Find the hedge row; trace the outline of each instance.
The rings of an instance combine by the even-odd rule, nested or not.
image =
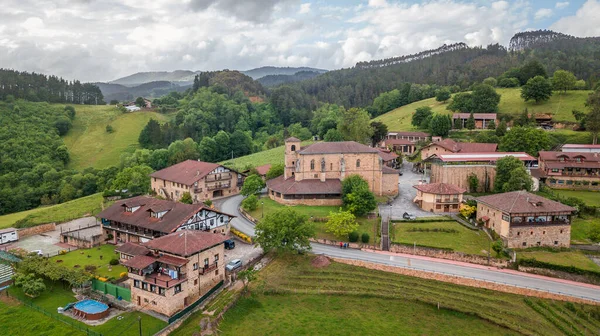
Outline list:
[[[560,271],[579,275],[590,276],[595,278],[600,279],[600,271],[587,270],[572,266],[568,266],[558,265],[541,261],[534,258],[525,258],[523,259],[519,259],[517,262],[519,266],[530,267],[543,268],[551,270]]]
[[[430,249],[441,250],[450,252],[454,252],[454,249],[450,248],[445,248],[432,246],[417,244],[402,243],[398,242],[393,242],[392,245],[400,245],[410,247],[416,246],[417,247]]]

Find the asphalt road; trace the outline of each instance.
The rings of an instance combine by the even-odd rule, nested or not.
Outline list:
[[[415,269],[480,280],[505,284],[517,287],[536,289],[553,293],[584,298],[600,302],[600,290],[594,286],[527,274],[493,268],[482,267],[478,265],[471,266],[460,264],[454,264],[444,260],[437,261],[429,259],[426,260],[398,255],[392,255],[353,249],[341,249],[337,247],[327,245],[312,243],[312,253],[334,257],[359,260],[399,267]],[[244,197],[240,195],[222,200],[218,205],[222,211],[238,216],[232,222],[232,226],[249,235],[254,235],[254,224],[246,219],[238,212],[238,207]]]

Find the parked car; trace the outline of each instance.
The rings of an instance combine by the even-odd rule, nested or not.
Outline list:
[[[224,241],[224,245],[225,249],[231,250],[235,248],[235,241],[231,239],[227,239],[229,240]]]
[[[415,220],[416,218],[416,216],[407,212],[406,211],[403,215],[403,219],[408,220]]]
[[[242,265],[242,260],[240,259],[235,259],[231,261],[225,266],[226,270],[231,271],[241,267]]]

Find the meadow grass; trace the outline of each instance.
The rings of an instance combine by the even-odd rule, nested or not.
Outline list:
[[[95,215],[111,204],[112,202],[103,203],[103,198],[101,193],[94,194],[67,202],[51,206],[40,207],[26,211],[18,212],[0,216],[0,229],[13,226],[17,221],[27,217],[27,221],[31,226],[39,224],[54,222],[59,223],[74,219],[83,217],[87,215]]]
[[[537,251],[531,251],[517,252],[517,257],[520,259],[528,258],[529,259],[533,258],[539,261],[545,262],[557,265],[568,266],[573,266],[582,269],[596,271],[600,271],[600,266],[593,262],[590,258],[586,257],[582,251],[575,250],[567,252]]]
[[[132,152],[139,148],[138,138],[141,131],[151,118],[163,123],[169,120],[169,116],[155,112],[146,111],[122,113],[115,106],[107,105],[75,105],[76,113],[72,128],[63,139],[70,153],[70,161],[67,167],[80,170],[90,167],[101,169],[111,166],[118,165],[121,153]],[[111,125],[114,131],[110,133],[106,132],[106,125]]]
[[[56,262],[61,259],[60,265],[72,268],[76,265],[81,269],[88,265],[92,265],[97,267],[95,274],[102,277],[109,278],[111,277],[116,279],[120,278],[120,274],[127,271],[126,267],[122,265],[110,265],[109,263],[111,259],[116,258],[118,259],[118,255],[114,252],[116,246],[107,244],[97,247],[86,249],[80,249],[69,252],[63,255],[58,255],[50,258],[51,261]]]
[[[256,167],[268,164],[284,164],[285,146],[280,146],[275,148],[274,148],[228,160],[220,162],[222,164],[228,166],[233,167],[239,170],[244,170],[250,167]],[[310,144],[314,141],[305,141],[300,145],[305,146]]]
[[[391,229],[391,241],[406,244],[414,244],[439,248],[449,248],[455,251],[472,254],[487,255],[489,247],[489,238],[481,231],[470,230],[456,222],[426,222],[422,223],[396,222]],[[436,229],[450,230],[455,232],[431,232]],[[427,232],[412,231],[417,229],[431,230]]]

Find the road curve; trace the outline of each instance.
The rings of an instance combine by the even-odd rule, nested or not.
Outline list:
[[[441,273],[449,275],[505,284],[517,287],[536,289],[553,293],[582,298],[600,302],[600,287],[591,285],[519,272],[463,263],[456,263],[446,260],[413,256],[349,249],[345,249],[323,244],[311,243],[313,253],[326,255],[332,257],[359,260],[398,267]],[[243,198],[240,194],[226,199],[220,202],[220,210],[239,217],[232,220],[232,226],[246,234],[254,236],[254,224],[243,217],[239,212],[238,208]]]

